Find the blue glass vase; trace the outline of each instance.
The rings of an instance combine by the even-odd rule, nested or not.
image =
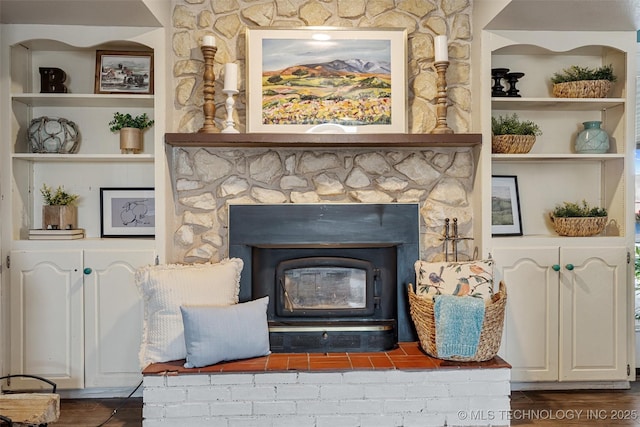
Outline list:
[[[600,126],[602,122],[600,121],[587,121],[583,123],[584,129],[578,133],[575,142],[575,150],[577,153],[590,154],[600,154],[608,152],[610,146],[608,134]]]

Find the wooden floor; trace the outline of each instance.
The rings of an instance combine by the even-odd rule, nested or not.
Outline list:
[[[507,414],[475,413],[476,420],[493,416],[494,425],[500,425],[499,420],[510,417],[511,426],[566,426],[640,426],[640,382],[634,382],[629,390],[595,391],[516,391],[511,394],[511,411]],[[112,413],[114,409],[119,408],[113,418],[105,426],[109,427],[140,426],[142,422],[142,398],[132,398],[128,400],[122,399],[62,399],[61,404],[61,416],[58,422],[51,425],[57,427],[79,426],[96,427],[102,425]]]

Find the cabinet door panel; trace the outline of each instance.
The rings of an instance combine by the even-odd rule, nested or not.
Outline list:
[[[141,379],[141,371],[138,359],[138,355],[142,332],[143,314],[142,299],[137,290],[134,281],[135,270],[140,266],[152,263],[154,255],[153,251],[85,251],[85,267],[92,270],[85,274],[86,362],[86,387],[134,387]]]
[[[627,362],[626,331],[626,249],[623,247],[611,248],[561,248],[561,263],[562,267],[560,313],[561,332],[560,339],[562,343],[561,356],[560,380],[627,380],[626,369]],[[572,271],[565,268],[569,264],[573,265]]]
[[[10,292],[11,308],[11,374],[31,374],[43,376],[55,382],[59,388],[82,388],[84,384],[83,339],[83,295],[81,266],[82,262],[82,251],[12,251],[11,256],[11,281]],[[40,387],[42,383],[24,384],[14,381],[16,387]]]
[[[556,381],[558,374],[558,322],[557,318],[558,298],[558,274],[551,268],[558,261],[558,247],[542,247],[533,249],[496,249],[494,253],[497,277],[503,279],[507,288],[507,304],[502,344],[500,354],[512,367],[511,377],[513,381]]]

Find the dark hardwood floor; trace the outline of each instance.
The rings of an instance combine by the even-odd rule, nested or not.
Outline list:
[[[95,427],[103,425],[106,427],[138,427],[142,425],[142,398],[132,398],[127,399],[123,398],[99,399],[62,399],[60,405],[60,417],[57,423],[51,423],[51,426],[60,427],[78,426]],[[117,411],[110,420],[109,418],[115,409]]]
[[[633,382],[630,389],[605,391],[599,390],[569,391],[513,391],[511,397],[511,409],[510,413],[512,426],[523,426],[527,425],[546,426],[640,426],[640,382]]]
[[[640,382],[634,382],[630,389],[605,391],[600,390],[570,391],[513,391],[511,398],[511,410],[508,414],[488,413],[478,413],[472,414],[479,420],[493,417],[495,425],[501,425],[498,421],[510,417],[511,426],[524,426],[528,425],[543,426],[640,426]],[[111,420],[104,425],[108,427],[127,427],[140,426],[142,422],[142,398],[137,398],[124,399],[62,399],[61,404],[61,415],[59,421],[51,426],[60,427],[77,426],[96,427],[105,422],[117,407],[119,408]]]

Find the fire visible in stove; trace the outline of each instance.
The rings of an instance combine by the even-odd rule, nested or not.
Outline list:
[[[279,288],[279,303],[276,309],[278,315],[283,317],[356,316],[371,315],[374,311],[374,283],[377,278],[373,264],[367,261],[355,259],[335,257],[315,257],[287,260],[280,262],[277,268],[277,284]]]

